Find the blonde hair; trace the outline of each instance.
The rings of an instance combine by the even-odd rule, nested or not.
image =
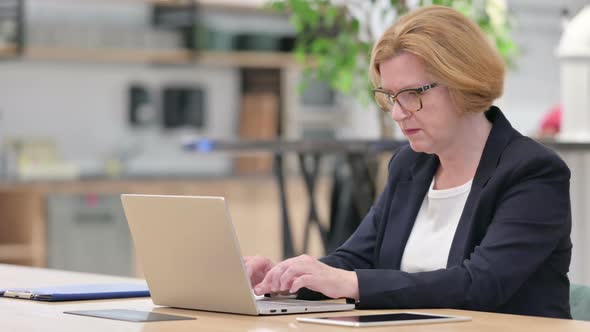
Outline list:
[[[460,112],[484,112],[492,105],[493,101],[502,95],[504,80],[505,68],[503,60],[478,26],[461,13],[448,7],[440,6],[426,6],[403,16],[383,34],[373,47],[371,58],[370,74],[373,85],[379,87],[381,80],[379,65],[403,52],[408,52],[420,57],[425,65],[426,71],[436,79],[438,83],[447,86],[453,101]]]

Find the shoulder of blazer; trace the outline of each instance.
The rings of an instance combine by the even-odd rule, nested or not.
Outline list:
[[[526,170],[531,171],[535,170],[539,172],[559,172],[570,177],[570,171],[567,165],[555,151],[544,145],[528,137],[520,135],[512,140],[503,152],[497,167],[507,166],[513,168],[513,172],[517,172],[520,170]]]
[[[531,166],[540,167],[548,167],[566,170],[569,177],[569,170],[566,165],[556,153],[547,147],[521,134],[512,127],[499,108],[492,106],[486,113],[486,117],[493,123],[493,127],[483,152],[474,181],[483,185],[499,167],[510,172],[516,171],[522,166],[528,170]],[[389,164],[390,179],[401,180],[411,180],[414,176],[423,177],[430,176],[439,159],[436,155],[412,151],[410,144],[405,144],[396,150]]]

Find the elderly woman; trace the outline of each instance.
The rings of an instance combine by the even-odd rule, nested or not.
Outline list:
[[[500,57],[477,26],[460,13],[447,7],[431,6],[411,12],[386,31],[373,48],[371,66],[376,101],[397,123],[410,143],[395,153],[389,164],[389,175],[385,189],[353,235],[337,250],[318,260],[305,255],[286,260],[275,265],[264,257],[246,257],[245,261],[255,293],[282,292],[298,293],[299,298],[342,297],[354,299],[358,308],[426,308],[443,307],[551,317],[570,318],[568,270],[572,247],[570,239],[571,217],[569,191],[570,172],[566,165],[555,153],[513,129],[501,110],[491,104],[502,94],[505,69]]]

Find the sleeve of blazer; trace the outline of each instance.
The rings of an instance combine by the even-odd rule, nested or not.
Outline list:
[[[369,269],[374,268],[375,246],[377,242],[378,230],[378,225],[382,219],[382,214],[393,186],[391,175],[389,171],[389,177],[385,188],[369,211],[363,219],[359,226],[347,241],[330,254],[320,259],[323,262],[333,267],[351,271],[357,269]],[[391,170],[391,166],[398,154],[396,152],[389,162],[387,170]]]
[[[495,212],[482,241],[461,265],[440,270],[417,273],[408,273],[397,270],[367,269],[355,269],[358,277],[360,298],[357,308],[365,308],[459,307],[477,310],[492,310],[505,303],[540,266],[556,248],[560,240],[570,232],[571,224],[569,197],[569,184],[570,172],[564,162],[556,156],[544,153],[518,165],[509,174],[508,187],[495,204]]]
[[[382,211],[391,190],[393,185],[391,179],[391,172],[386,186],[374,205],[371,208],[359,226],[346,242],[338,248],[332,253],[320,259],[324,263],[330,266],[351,271],[358,269],[371,269],[375,266],[373,262],[378,233],[378,224],[382,218]],[[326,299],[327,297],[320,293],[303,288],[298,292],[297,297],[301,299],[312,300]],[[388,169],[391,170],[391,166],[397,155],[397,151],[389,162]]]

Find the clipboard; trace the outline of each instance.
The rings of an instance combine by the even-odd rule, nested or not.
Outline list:
[[[33,300],[51,302],[84,300],[107,299],[142,297],[149,297],[150,293],[146,283],[112,283],[110,284],[83,284],[47,287],[31,288],[0,289],[0,295],[4,297]]]

